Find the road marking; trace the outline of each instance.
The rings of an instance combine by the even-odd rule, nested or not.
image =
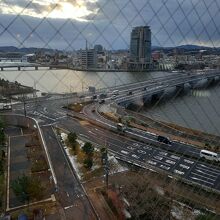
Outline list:
[[[121,149],[121,153],[126,154],[126,155],[130,153],[129,152],[122,150]]]
[[[220,170],[215,169],[202,164],[198,164],[198,166],[206,167],[202,169],[206,169],[210,172],[217,172],[215,173],[220,174]],[[214,171],[209,171],[212,170]]]
[[[191,164],[194,164],[194,161],[188,160],[189,159],[184,159],[184,162]]]
[[[171,160],[165,160],[166,163],[174,165],[175,164],[177,163]]]
[[[171,155],[170,157],[176,160],[179,160],[181,158],[175,155]]]
[[[65,210],[73,207],[75,205],[72,205],[64,207]]]
[[[209,170],[204,170],[206,171],[202,170],[202,168],[197,169],[195,170],[206,175],[213,176],[211,177],[216,177],[217,179],[218,175],[213,175],[206,172]]]
[[[162,169],[169,170],[170,168],[171,167],[167,166],[161,164],[160,166]]]
[[[190,167],[183,164],[179,164],[180,167],[185,169],[189,169]]]
[[[178,169],[174,169],[174,173],[181,175],[184,175],[185,173],[185,172],[177,170]]]
[[[191,177],[190,175],[190,178],[196,180],[201,181],[207,183],[211,185],[214,185],[214,183],[209,182],[195,177]]]
[[[194,173],[196,172],[191,172],[191,174],[198,176],[202,178],[203,178],[207,179],[213,182],[215,182],[215,180],[213,180],[213,178],[206,177],[200,174]]]

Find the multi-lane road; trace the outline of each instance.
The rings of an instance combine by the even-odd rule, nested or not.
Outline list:
[[[116,124],[102,117],[98,112],[99,104],[93,104],[84,109],[80,114],[76,114],[78,118],[90,121],[90,123],[82,123],[78,120],[67,116],[68,110],[61,108],[68,103],[76,101],[76,98],[70,98],[54,99],[46,99],[37,103],[33,102],[28,102],[26,105],[27,114],[32,117],[38,119],[39,123],[42,127],[44,133],[51,132],[50,128],[52,125],[60,127],[68,131],[74,131],[78,133],[78,135],[99,145],[108,144],[109,149],[118,157],[131,163],[147,168],[155,169],[158,172],[167,172],[167,174],[201,186],[220,191],[220,167],[211,164],[207,161],[201,161],[199,158],[199,150],[193,146],[188,145],[184,143],[175,142],[175,140],[172,145],[167,145],[157,142],[157,136],[135,129],[126,130],[125,135],[117,134]],[[162,85],[161,82],[163,82],[163,86],[173,85],[174,82],[181,82],[185,76],[192,79],[203,76],[200,74],[190,75],[179,73],[169,77],[151,80],[144,82],[117,87],[120,93],[115,100],[128,95],[128,93],[131,89],[135,92],[130,96],[144,92],[143,88],[150,88],[154,89]],[[18,104],[13,106],[14,111],[22,113],[23,111],[23,105]],[[51,150],[50,154],[54,155],[55,161],[56,161],[58,153]],[[111,98],[107,98],[107,103],[112,102]],[[48,139],[46,144],[52,145]],[[63,153],[59,147],[59,154]],[[56,174],[59,176],[61,172]]]

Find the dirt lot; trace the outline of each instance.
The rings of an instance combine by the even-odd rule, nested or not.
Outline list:
[[[166,194],[171,195],[172,199],[179,201],[186,204],[186,211],[190,212],[194,209],[200,209],[204,210],[207,209],[212,210],[219,214],[220,214],[220,199],[219,195],[212,194],[204,191],[202,189],[193,187],[170,179],[166,176],[144,171],[136,172],[129,171],[121,173],[115,174],[109,177],[110,186],[119,186],[121,185],[126,186],[127,182],[129,178],[136,178],[137,173],[140,174],[139,178],[145,178],[149,180],[153,184],[157,187],[161,188]],[[105,198],[101,192],[106,190],[106,186],[103,178],[99,178],[85,183],[84,185],[90,199],[99,215],[101,219],[109,220],[116,219],[120,219],[115,213],[109,206]]]
[[[12,188],[10,187],[12,182],[13,181],[24,174],[28,176],[33,176],[40,180],[45,189],[44,195],[44,199],[49,198],[52,192],[52,186],[49,178],[51,174],[48,170],[48,166],[44,152],[36,134],[32,130],[15,127],[10,127],[5,130],[9,138],[9,147],[10,151],[8,160],[10,165],[9,168],[10,173],[9,174],[9,188],[10,186],[9,195],[9,208],[13,208],[17,206],[23,205],[23,203],[18,200],[14,194]]]

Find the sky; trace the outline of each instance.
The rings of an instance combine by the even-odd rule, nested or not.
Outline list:
[[[174,46],[186,44],[195,44],[205,46],[220,47],[220,0],[0,0],[0,46],[7,46],[11,45],[19,47],[44,47],[54,49],[60,49],[70,51],[86,47],[86,40],[90,48],[97,44],[101,44],[107,49],[129,49],[130,35],[132,28],[136,26],[149,25],[152,32],[152,45],[157,46]]]

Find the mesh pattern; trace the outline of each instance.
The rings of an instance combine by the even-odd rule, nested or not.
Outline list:
[[[220,47],[220,2],[216,0],[124,0],[54,1],[22,0],[18,1],[2,0],[0,4],[0,46],[13,46],[19,49],[34,47],[38,48],[37,52],[41,53],[40,48],[46,48],[55,54],[61,51],[69,56],[68,69],[56,69],[40,68],[36,71],[26,67],[18,71],[10,70],[0,71],[0,77],[10,81],[17,81],[22,84],[36,88],[41,92],[65,94],[76,92],[86,92],[91,85],[102,91],[107,91],[113,87],[149,80],[153,81],[159,77],[168,77],[173,73],[160,71],[152,72],[135,72],[83,71],[72,70],[73,61],[79,49],[92,48],[98,44],[102,45],[109,56],[113,59],[116,51],[121,50],[124,56],[129,54],[130,36],[132,29],[137,26],[150,26],[152,37],[152,50],[155,51],[165,47],[174,56],[179,54],[174,49],[181,45],[199,45],[204,51],[210,46],[214,52]],[[163,102],[167,94],[163,93],[155,103],[149,107],[144,106],[143,101],[135,100],[139,107],[134,109],[140,119],[144,113],[150,118],[162,119],[162,122],[148,121],[149,125],[154,127],[157,122],[165,131],[172,124],[162,123],[168,121],[175,124],[180,122],[180,125],[200,130],[217,135],[206,139],[209,145],[216,146],[219,142],[220,127],[218,106],[219,100],[219,84],[209,90],[208,85],[201,90],[191,91],[193,96],[181,97],[181,90],[172,91],[172,96],[166,104]],[[212,168],[209,175],[203,183],[207,182],[212,178],[220,183],[220,174],[219,167]],[[188,192],[187,198],[196,190],[206,194],[201,188],[193,186]],[[192,131],[184,135],[195,143],[197,140]],[[199,178],[206,171],[200,167],[199,172],[195,178]],[[193,95],[199,94],[205,94],[205,101]],[[131,208],[131,212],[137,217],[140,213]],[[220,212],[219,208],[208,207],[217,213]],[[213,194],[213,199],[217,201],[219,195]],[[7,62],[1,61],[2,65],[7,65]],[[178,168],[176,163],[172,169]],[[173,64],[178,61],[172,59]],[[121,193],[126,196],[127,191]],[[172,128],[174,133],[176,128]]]

